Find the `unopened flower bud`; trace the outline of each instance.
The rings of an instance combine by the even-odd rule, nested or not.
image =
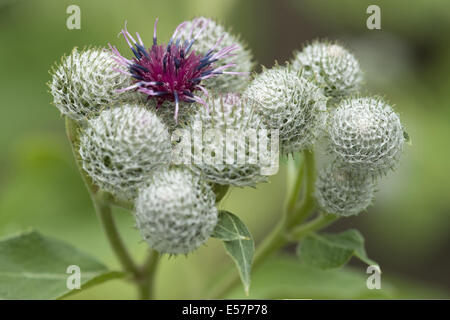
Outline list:
[[[51,72],[52,76],[52,80],[49,84],[50,90],[54,98],[53,103],[60,111],[64,115],[76,120],[80,120],[99,113],[101,109],[111,105],[125,96],[117,91],[119,89],[131,83],[129,77],[118,71],[122,67],[112,58],[111,54],[100,49],[88,49],[79,51],[75,48],[70,55],[62,58],[61,63],[53,68]]]
[[[328,213],[343,216],[348,216],[355,215],[366,209],[373,201],[375,189],[375,185],[372,178],[368,175],[364,173],[346,168],[334,162],[333,164],[326,167],[319,173],[316,183],[315,190],[315,196],[318,204],[321,209]]]
[[[340,98],[355,93],[359,88],[362,82],[362,73],[358,62],[354,56],[344,48],[336,43],[332,43],[316,41],[305,47],[302,51],[295,54],[292,64],[295,70],[301,70],[303,76],[314,79],[319,86],[323,88],[326,96],[336,98]]]
[[[244,95],[250,99],[258,101],[259,105],[256,111],[264,120],[267,127],[272,128],[279,129],[279,135],[282,153],[286,154],[301,151],[310,147],[315,141],[317,135],[323,127],[326,116],[326,99],[321,91],[312,81],[299,76],[299,74],[285,67],[276,66],[271,69],[266,69],[254,79],[246,90]]]
[[[151,247],[161,253],[175,254],[186,254],[191,252],[207,241],[217,224],[218,214],[215,205],[215,196],[210,187],[196,175],[187,169],[174,168],[165,169],[154,174],[148,185],[140,189],[136,204],[135,218],[137,227],[140,231],[143,238]]]
[[[397,115],[389,105],[379,98],[355,98],[342,101],[330,116],[328,128],[329,146],[331,153],[335,155],[338,160],[348,166],[358,170],[366,170],[376,174],[384,174],[390,169],[395,168],[402,152],[404,141],[403,128]]]
[[[81,135],[79,151],[83,168],[97,185],[103,190],[110,192],[119,198],[130,199],[135,197],[137,188],[156,170],[169,165],[171,152],[170,138],[167,129],[154,113],[138,105],[126,105],[105,110],[99,116],[88,121],[87,127]]]

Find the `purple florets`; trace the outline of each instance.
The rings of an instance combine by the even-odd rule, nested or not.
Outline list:
[[[156,99],[158,108],[166,101],[175,102],[175,121],[178,117],[179,101],[201,103],[207,107],[205,100],[194,93],[199,90],[207,95],[207,91],[201,84],[203,80],[222,74],[232,74],[241,75],[241,72],[225,71],[229,68],[236,65],[231,63],[216,68],[214,64],[218,60],[232,55],[233,50],[239,49],[239,45],[233,45],[216,50],[222,40],[222,36],[211,49],[204,55],[197,54],[192,48],[196,38],[205,30],[206,24],[193,36],[193,31],[196,24],[193,25],[190,36],[191,40],[187,40],[180,44],[181,39],[177,37],[177,33],[184,28],[187,22],[183,22],[178,26],[167,44],[157,45],[156,31],[158,19],[156,19],[154,26],[153,44],[151,48],[146,49],[140,35],[136,32],[137,42],[125,27],[121,32],[135,56],[130,60],[122,56],[115,46],[109,46],[113,54],[113,58],[119,63],[127,67],[127,71],[117,70],[134,78],[135,82],[131,86],[118,90],[122,92],[132,90],[136,90],[147,95],[149,99]]]

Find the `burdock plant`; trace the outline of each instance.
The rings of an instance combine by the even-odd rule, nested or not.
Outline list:
[[[161,255],[187,255],[204,244],[212,237],[222,240],[225,248],[236,264],[238,271],[216,284],[205,297],[216,298],[225,297],[242,280],[245,291],[249,291],[251,266],[254,270],[270,255],[287,244],[298,243],[300,259],[305,263],[323,268],[333,268],[343,266],[349,258],[337,259],[332,250],[349,250],[366,262],[374,263],[365,256],[361,235],[355,231],[330,236],[318,232],[339,218],[358,214],[372,204],[379,179],[397,166],[406,135],[398,116],[390,105],[381,98],[361,95],[362,72],[356,58],[340,44],[316,41],[307,46],[285,65],[274,65],[250,76],[253,65],[251,54],[244,43],[220,24],[210,19],[201,17],[180,24],[166,44],[158,41],[156,19],[150,46],[146,46],[139,33],[131,34],[126,27],[120,32],[129,48],[129,52],[121,52],[111,43],[105,48],[75,49],[52,69],[49,85],[55,105],[66,118],[67,133],[80,170],[112,248],[126,273],[139,289],[141,298],[151,298],[157,263]],[[231,186],[238,187],[254,186],[267,180],[261,159],[279,149],[281,156],[288,159],[289,185],[285,209],[278,216],[278,224],[256,250],[249,230],[235,214],[216,208]],[[149,257],[142,266],[137,264],[121,240],[112,215],[112,206],[119,206],[132,211],[141,237],[149,246]],[[318,140],[326,141],[329,163],[317,169],[314,148]],[[183,151],[188,162],[174,161],[174,150]],[[208,135],[184,135],[179,132],[194,132],[199,125]],[[263,149],[264,142],[275,140],[277,148]]]

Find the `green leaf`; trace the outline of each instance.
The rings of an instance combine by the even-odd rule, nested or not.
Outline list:
[[[391,298],[398,293],[397,288],[394,288],[390,280],[382,278],[382,286],[380,290],[371,290],[367,288],[366,282],[369,275],[365,271],[351,267],[346,267],[338,269],[334,269],[322,270],[298,263],[298,260],[284,254],[279,254],[270,258],[252,273],[252,289],[250,295],[247,297],[237,288],[224,298],[229,299],[240,299],[244,298],[257,299],[382,299]]]
[[[219,211],[219,215],[218,222],[211,236],[219,239],[224,241],[241,240],[250,240],[250,238],[239,231],[236,227],[237,224],[241,223],[237,216],[227,211]]]
[[[224,247],[235,263],[238,269],[246,294],[248,295],[250,284],[251,267],[254,253],[254,242],[251,234],[243,222],[235,215],[226,211],[220,211],[219,222],[225,227],[217,229],[214,233],[214,236],[223,240]]]
[[[301,170],[304,163],[304,159],[301,153],[293,153],[292,158],[288,159],[287,166],[287,177],[286,175],[287,181],[287,188],[288,194],[290,194],[296,183],[297,178],[299,174],[299,170]]]
[[[368,258],[364,246],[364,239],[358,230],[351,229],[338,234],[311,234],[303,239],[297,248],[297,253],[305,264],[322,269],[338,268],[346,264],[353,255],[369,265],[378,265],[376,262]]]
[[[81,275],[80,284],[82,289],[113,279],[123,277],[125,273],[109,271],[106,267],[95,259],[67,244],[59,240],[42,236],[39,232],[31,231],[0,241],[0,299],[56,299],[81,291],[77,289],[67,289],[67,279],[73,273],[66,273],[69,266],[74,265],[79,266]]]

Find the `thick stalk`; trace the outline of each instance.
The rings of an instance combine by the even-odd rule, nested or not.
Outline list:
[[[315,206],[314,191],[316,176],[316,172],[315,157],[313,151],[304,150],[303,155],[304,153],[305,175],[305,193],[301,203],[299,206],[294,208],[289,214],[289,219],[288,223],[289,227],[293,227],[298,225],[308,217],[314,209]]]
[[[140,299],[144,300],[154,299],[154,292],[156,272],[159,261],[160,256],[158,252],[154,250],[150,250],[149,254],[141,269],[142,278],[140,282],[139,289]]]
[[[300,192],[302,188],[303,180],[305,169],[305,162],[303,159],[302,162],[297,170],[297,176],[293,185],[288,201],[286,209],[288,213],[289,213],[293,212],[297,203]],[[294,170],[292,170],[293,172],[291,172],[295,174]],[[292,165],[292,163],[289,164]]]

